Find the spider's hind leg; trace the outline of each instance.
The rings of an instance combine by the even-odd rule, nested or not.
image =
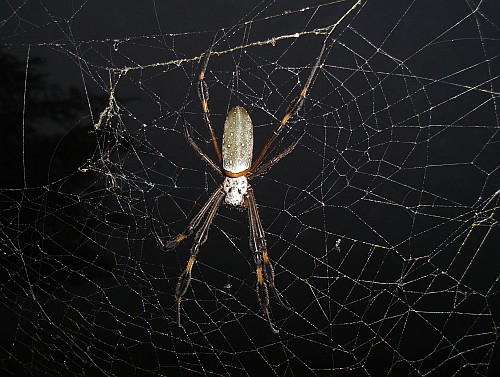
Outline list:
[[[199,76],[198,83],[198,95],[202,105],[204,121],[210,133],[211,140],[215,151],[218,157],[219,161],[222,161],[222,156],[217,140],[215,133],[211,124],[210,117],[209,106],[208,108],[209,93],[208,86],[205,80],[205,75],[208,65],[209,60],[212,52],[213,44],[215,43],[216,35],[215,35],[209,48],[206,52],[201,64],[202,66]]]

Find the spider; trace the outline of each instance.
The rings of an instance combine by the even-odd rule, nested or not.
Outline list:
[[[301,92],[293,101],[285,114],[265,144],[257,158],[252,163],[253,143],[253,124],[247,111],[241,105],[231,108],[225,120],[221,148],[219,148],[216,136],[211,124],[208,104],[209,94],[208,87],[204,79],[212,49],[213,43],[205,54],[202,63],[198,81],[198,94],[202,105],[204,121],[209,131],[212,144],[221,166],[217,164],[195,143],[184,121],[184,131],[186,140],[201,158],[223,178],[223,182],[216,188],[199,211],[192,219],[184,231],[171,240],[164,241],[154,232],[160,248],[165,251],[172,250],[198,227],[186,267],[180,275],[175,291],[177,306],[177,325],[181,327],[180,303],[190,284],[192,269],[201,246],[207,239],[210,226],[222,202],[228,207],[240,209],[247,209],[249,221],[250,235],[249,239],[257,276],[256,290],[258,302],[272,332],[278,333],[272,322],[269,312],[269,294],[268,286],[275,290],[274,271],[268,255],[264,230],[259,215],[253,189],[249,182],[253,178],[265,172],[295,148],[303,134],[290,145],[263,164],[264,158],[271,145],[287,123],[301,108],[310,85],[321,60],[325,48],[324,44]]]

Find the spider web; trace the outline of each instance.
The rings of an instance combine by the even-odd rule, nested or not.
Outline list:
[[[494,0],[426,1],[247,2],[243,5],[224,1],[179,4],[75,1],[68,4],[44,0],[39,2],[11,1],[1,5],[1,49],[2,177],[0,196],[1,295],[0,366],[3,375],[210,376],[218,375],[323,376],[493,376],[498,374],[499,204],[500,184],[499,121],[500,13]],[[302,108],[267,154],[272,157],[304,133],[294,151],[265,174],[252,181],[276,277],[277,293],[271,294],[271,316],[280,334],[271,333],[257,303],[255,269],[248,241],[247,213],[221,208],[200,251],[189,290],[183,298],[179,328],[173,291],[188,258],[192,237],[167,254],[158,249],[152,227],[164,240],[179,234],[222,180],[184,140],[183,117],[200,147],[216,160],[196,90],[201,58],[213,41],[213,48],[205,79],[209,88],[211,121],[220,142],[225,115],[233,105],[245,106],[254,121],[255,156],[303,86],[323,46],[326,50]]]

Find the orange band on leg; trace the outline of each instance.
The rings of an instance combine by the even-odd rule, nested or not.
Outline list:
[[[282,126],[287,123],[287,122],[291,115],[290,113],[287,113],[282,120],[281,123]]]
[[[192,271],[191,270],[193,266],[195,261],[195,257],[193,256],[191,256],[189,260],[186,268],[186,272]]]
[[[267,250],[264,250],[263,253],[263,260],[265,264],[269,264],[270,261],[269,260],[268,253],[267,255]]]
[[[259,284],[262,284],[263,283],[263,279],[262,268],[259,266],[256,271],[257,271],[257,280]]]
[[[308,89],[306,86],[301,92],[300,95],[303,99],[305,97]]]

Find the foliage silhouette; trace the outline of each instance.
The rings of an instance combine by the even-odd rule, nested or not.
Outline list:
[[[2,120],[2,132],[0,152],[0,164],[3,168],[0,186],[0,288],[5,306],[20,305],[16,300],[23,290],[25,296],[52,295],[56,289],[67,289],[67,282],[76,282],[109,267],[105,258],[96,258],[100,251],[97,241],[93,242],[92,235],[102,221],[93,216],[91,207],[80,204],[90,200],[80,201],[81,195],[89,195],[86,191],[89,179],[96,181],[96,173],[89,172],[84,174],[78,170],[94,153],[97,143],[95,134],[88,131],[93,130],[88,104],[102,108],[106,97],[82,94],[77,88],[66,89],[50,83],[43,71],[43,61],[38,58],[30,58],[28,70],[26,74],[26,63],[0,49],[0,116]]]

